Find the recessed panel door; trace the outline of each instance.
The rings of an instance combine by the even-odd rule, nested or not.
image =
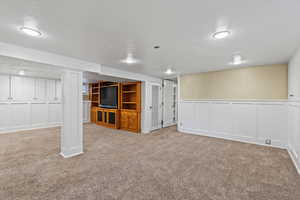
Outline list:
[[[121,112],[121,128],[126,129],[128,128],[128,113],[126,112]]]
[[[128,113],[128,129],[133,130],[137,130],[138,127],[137,122],[138,124],[137,113],[135,112],[132,112]]]

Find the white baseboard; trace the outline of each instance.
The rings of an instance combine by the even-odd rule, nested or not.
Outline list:
[[[281,143],[277,142],[272,142],[272,145],[266,145],[264,142],[264,141],[252,138],[238,136],[226,134],[222,134],[218,133],[218,134],[205,131],[206,130],[199,130],[187,129],[179,127],[178,126],[178,131],[181,132],[196,135],[211,137],[223,139],[228,140],[241,142],[259,145],[278,148],[285,149],[287,149],[287,146]]]
[[[83,154],[83,152],[73,153],[75,154],[65,155],[65,154],[61,152],[60,155],[65,158],[69,158]]]
[[[17,127],[16,129],[16,127],[9,129],[2,130],[1,129],[0,134],[6,134],[16,132],[27,131],[31,130],[42,129],[51,128],[58,127],[62,126],[62,123],[53,123],[51,124],[50,124],[42,126],[37,126],[31,127],[33,126],[23,127]]]
[[[59,122],[60,123],[48,123],[48,125],[40,125],[30,126],[14,127],[10,129],[3,129],[1,130],[0,128],[0,134],[4,134],[16,132],[26,131],[40,129],[52,128],[56,127],[60,127],[64,124]],[[91,122],[89,121],[83,121],[84,124],[88,124]]]
[[[218,138],[228,140],[241,142],[259,145],[277,148],[284,149],[286,149],[299,175],[300,175],[300,163],[297,162],[297,159],[292,150],[285,145],[279,143],[275,144],[269,145],[264,144],[263,141],[256,140],[249,138],[237,136],[233,136],[227,135],[226,136],[222,135],[216,135],[209,133],[205,131],[201,131],[186,129],[178,127],[178,131],[184,133],[190,134],[203,136],[210,137]]]
[[[174,122],[168,122],[170,123],[166,123],[163,125],[163,129],[164,128],[176,125],[178,123]]]
[[[62,149],[60,155],[64,157],[65,158],[69,158],[80,155],[81,154],[83,154],[82,146],[79,146],[75,147],[67,149]]]
[[[292,161],[299,175],[300,175],[300,163],[297,162],[297,159],[293,152],[289,147],[287,150]]]

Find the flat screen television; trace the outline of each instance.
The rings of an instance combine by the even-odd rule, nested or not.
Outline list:
[[[100,88],[100,107],[105,108],[117,108],[118,106],[118,87],[116,86],[112,86],[110,87],[106,87]]]

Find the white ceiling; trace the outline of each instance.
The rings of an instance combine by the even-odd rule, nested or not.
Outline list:
[[[234,67],[229,64],[233,53],[239,52],[247,61],[244,66],[280,63],[287,63],[290,58],[300,44],[300,0],[228,0],[224,1],[216,0],[191,0],[187,1],[179,0],[93,0],[85,1],[63,0],[42,1],[32,0],[21,1],[17,0],[0,0],[0,41],[16,44],[22,46],[55,53],[130,71],[161,77],[166,75],[162,72],[170,66],[179,73],[188,73],[215,70]],[[22,25],[36,27],[44,33],[43,38],[33,38],[21,33],[19,29]],[[210,35],[225,26],[233,32],[229,38],[222,40],[213,40]],[[140,59],[142,63],[135,65],[122,64],[120,60],[125,58],[128,52],[132,52],[136,59]],[[162,46],[158,51],[152,48],[156,45]]]
[[[52,79],[59,79],[61,78],[62,72],[60,68],[50,65],[33,62],[23,60],[4,56],[0,56],[0,74],[20,75],[19,74],[20,71],[24,71],[24,76],[37,77],[47,78]]]

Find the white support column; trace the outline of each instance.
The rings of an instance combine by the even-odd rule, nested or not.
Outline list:
[[[62,97],[63,115],[63,125],[61,131],[61,155],[66,158],[78,155],[83,153],[83,119],[82,88],[83,80],[82,76],[82,72],[77,71],[65,70],[62,76],[62,92],[63,99]]]

